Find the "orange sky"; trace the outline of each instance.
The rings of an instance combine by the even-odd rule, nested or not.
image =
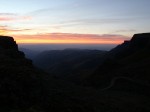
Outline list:
[[[13,29],[9,28],[6,26],[0,26],[0,34],[2,35],[6,35],[13,36],[17,43],[62,43],[66,44],[64,43],[81,44],[119,44],[123,42],[124,40],[128,40],[129,38],[126,36],[114,34],[88,34],[70,33],[47,33],[35,34],[36,31],[33,29]]]
[[[119,44],[123,42],[123,41],[128,39],[129,38],[124,36],[118,35],[105,35],[89,34],[79,34],[63,33],[49,33],[45,34],[38,34],[32,35],[34,34],[30,35],[13,35],[13,36],[17,42],[18,43],[67,43],[78,44],[76,43],[85,44]]]
[[[0,21],[1,23],[5,23],[5,22],[10,24],[13,26],[11,26],[7,24],[0,25],[0,35],[4,35],[13,36],[17,43],[33,43],[31,44],[40,43],[51,43],[56,44],[54,43],[69,44],[119,44],[123,42],[124,40],[128,40],[129,38],[129,37],[121,35],[121,34],[106,33],[102,32],[95,33],[91,33],[89,31],[85,32],[83,32],[87,30],[85,30],[82,32],[78,31],[78,33],[74,33],[77,29],[81,29],[80,28],[76,28],[75,30],[70,31],[70,29],[67,30],[68,33],[61,33],[66,31],[64,30],[66,26],[64,24],[64,28],[57,28],[54,30],[59,32],[55,33],[51,33],[53,32],[55,32],[51,30],[54,29],[52,27],[40,28],[43,26],[37,27],[25,27],[26,25],[30,25],[27,23],[32,21],[30,20],[34,19],[30,16],[26,15],[17,15],[14,13],[0,13]],[[17,25],[18,23],[22,23],[21,25]],[[62,29],[62,32],[58,30]],[[85,33],[89,32],[88,34]],[[94,32],[94,29],[93,30]]]
[[[35,28],[31,29],[17,28],[12,28],[9,26],[5,25],[1,25],[0,28],[0,35],[4,35],[13,36],[17,43],[54,43],[63,43],[82,44],[119,44],[123,42],[124,40],[128,40],[129,38],[126,36],[121,35],[117,34],[90,34],[72,33],[59,33],[61,32],[55,33],[48,33],[43,31],[45,30],[42,30],[42,33],[35,33],[40,31],[39,30]],[[18,20],[17,19],[6,17],[1,16],[0,19],[0,21],[11,21]],[[19,18],[27,20],[31,17],[25,16]]]
[[[150,5],[150,0],[134,0],[129,0],[121,1],[123,0],[118,0],[114,2],[116,0],[109,0],[109,4],[107,0],[23,0],[8,0],[1,0],[0,9],[0,35],[13,36],[17,43],[73,43],[78,44],[76,43],[83,44],[119,44],[126,40],[130,40],[133,34],[140,33],[149,32],[150,27],[149,23],[150,17],[149,12],[150,14],[150,10],[149,3]]]

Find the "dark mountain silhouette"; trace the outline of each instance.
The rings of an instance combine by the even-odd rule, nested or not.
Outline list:
[[[122,44],[113,49],[109,52],[108,51],[107,58],[104,62],[96,71],[94,75],[91,75],[91,77],[89,77],[89,79],[93,85],[97,86],[101,86],[105,84],[106,85],[104,86],[109,85],[110,81],[117,77],[125,77],[129,79],[135,80],[135,81],[140,83],[146,86],[150,86],[149,82],[150,78],[149,73],[150,75],[150,68],[149,70],[150,64],[150,41],[150,35],[149,33],[145,33],[143,34],[135,34],[131,40],[130,41],[126,41]]]
[[[19,51],[25,52],[24,53],[26,58],[33,60],[40,52],[41,51],[37,51],[24,48],[20,47],[19,46]]]
[[[1,36],[0,41],[0,48],[3,49],[11,49],[18,50],[18,47],[16,43],[12,37],[6,36]]]
[[[106,52],[106,51],[95,50],[79,49],[67,49],[63,50],[52,50],[43,52],[38,55],[33,61],[35,66],[36,66],[42,69],[52,75],[59,78],[67,79],[70,81],[78,82],[82,82],[83,79],[89,75],[93,73],[99,64],[102,63],[103,59],[102,57],[103,57]]]
[[[49,76],[45,73],[34,68],[31,60],[26,59],[24,53],[19,51],[16,43],[12,37],[10,37],[0,36],[0,111],[3,112],[46,112],[50,111],[55,112],[70,112],[68,111],[77,112],[94,111],[94,108],[99,106],[91,104],[94,102],[96,103],[96,98],[94,101],[94,98],[90,98],[91,94],[95,94],[84,88],[75,86],[72,84],[62,80],[57,80]]]
[[[19,51],[16,43],[12,37],[0,36],[0,100],[0,111],[3,112],[148,112],[150,111],[149,82],[149,44],[140,47],[140,44],[135,44],[134,40],[129,41],[130,44],[125,47],[121,47],[125,50],[122,51],[120,47],[118,51],[114,49],[108,53],[104,55],[104,62],[99,61],[97,62],[102,63],[98,65],[95,61],[92,62],[96,64],[97,68],[93,74],[88,75],[84,78],[83,83],[87,87],[80,86],[62,79],[57,79],[50,75],[34,67],[31,60],[26,59],[24,53]],[[80,54],[79,58],[74,58],[70,58],[72,64],[76,63],[72,60],[76,59],[78,64],[79,63],[78,59],[85,59],[92,58],[93,54],[91,53],[92,51],[85,50],[82,56],[80,55],[82,54],[80,50],[75,51],[77,52],[74,54]],[[101,60],[101,54],[95,57],[96,60]],[[138,34],[142,40],[145,34]],[[86,62],[82,61],[89,66],[90,62]],[[113,58],[110,58],[110,54],[113,54]],[[73,49],[68,53],[72,54]],[[87,57],[86,52],[91,56]],[[65,59],[65,52],[64,54],[63,59]],[[67,50],[62,51],[69,52]],[[79,69],[84,69],[82,67]]]
[[[147,49],[147,51],[150,47],[149,48],[150,44],[149,40],[150,36],[149,38],[149,33],[146,33],[142,34],[135,34],[130,41],[124,41],[124,43],[120,45],[119,44],[116,48],[112,49],[109,53],[111,57],[112,55],[116,58],[123,58],[127,56],[132,55],[134,53],[140,51],[138,50]]]

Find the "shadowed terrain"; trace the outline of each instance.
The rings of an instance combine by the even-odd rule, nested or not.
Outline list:
[[[103,57],[106,52],[106,51],[95,50],[79,49],[66,49],[64,50],[55,50],[47,51],[43,52],[38,55],[37,56],[33,61],[35,66],[42,69],[52,75],[59,78],[67,79],[70,81],[81,83],[84,78],[91,74],[96,70],[97,66],[101,64],[103,61]]]
[[[149,85],[150,78],[149,73],[150,75],[150,50],[149,52],[150,44],[150,36],[149,32],[144,34],[138,34],[134,35],[132,39],[120,45],[108,52],[93,50],[95,51],[88,50],[84,50],[68,49],[61,51],[47,51],[45,56],[50,53],[52,55],[48,56],[48,60],[44,67],[45,68],[48,64],[48,70],[56,70],[54,71],[49,71],[50,74],[46,73],[45,72],[34,67],[31,60],[25,58],[24,52],[19,51],[16,43],[12,37],[0,36],[0,102],[0,111],[5,112],[149,112],[150,110],[150,96],[149,98],[150,90],[149,92],[150,84]],[[60,73],[56,77],[53,73]],[[78,84],[72,82],[80,80]],[[85,70],[93,72],[82,72]],[[66,65],[70,66],[65,70]],[[62,76],[68,77],[64,79]]]
[[[150,75],[149,77],[150,72],[150,68],[149,70],[150,64],[150,34],[148,33],[144,33],[146,34],[135,34],[131,40],[130,41],[126,41],[122,44],[113,49],[109,52],[107,53],[106,58],[103,64],[99,66],[99,67],[95,72],[89,79],[89,80],[93,80],[93,84],[100,85],[102,85],[99,83],[107,82],[113,78],[116,77],[126,77],[135,80],[144,84],[149,85]],[[99,81],[94,81],[96,80],[101,80]],[[109,72],[108,70],[109,68]]]

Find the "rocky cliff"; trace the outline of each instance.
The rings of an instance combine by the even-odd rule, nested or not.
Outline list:
[[[125,77],[130,78],[133,80],[137,80],[135,81],[140,82],[147,85],[150,85],[149,81],[150,79],[150,75],[149,77],[150,71],[149,67],[150,65],[150,33],[144,33],[140,34],[136,34],[132,37],[130,41],[126,41],[120,45],[110,51],[106,56],[106,58],[103,64],[99,66],[94,75],[93,75],[89,78],[90,82],[92,79],[92,83],[96,85],[103,85],[107,83],[109,86],[109,84],[113,78],[120,77]]]
[[[139,34],[135,34],[132,38],[130,42],[130,48],[136,50],[145,48],[149,48],[150,46],[150,33],[143,33]]]
[[[32,62],[26,59],[25,58],[25,57],[24,53],[18,50],[18,46],[14,40],[13,37],[5,36],[0,36],[0,55],[2,60],[2,56],[3,57],[7,56],[5,57],[17,58],[15,59],[20,58],[21,58],[25,60],[28,62]]]
[[[139,34],[134,34],[132,38],[130,39],[132,40],[124,41],[125,42],[121,44],[114,48],[108,53],[108,57],[115,58],[120,59],[118,58],[123,58],[133,54],[133,53],[138,52],[141,50],[146,50],[150,49],[150,33],[143,33]]]
[[[16,43],[13,38],[14,37],[4,36],[0,36],[0,48],[3,49],[11,49],[18,50],[18,47]]]
[[[34,92],[35,88],[35,84],[37,86],[39,85],[38,80],[38,78],[34,76],[34,73],[36,73],[36,70],[34,70],[32,64],[31,60],[26,59],[23,52],[18,51],[18,47],[16,43],[12,37],[4,36],[0,36],[0,106],[0,111],[9,111],[13,109],[11,108],[17,108],[15,107],[19,106],[19,108],[23,107],[23,104],[25,107],[31,105],[31,102],[29,105],[29,97],[31,97],[31,92]],[[24,104],[22,103],[24,102]]]

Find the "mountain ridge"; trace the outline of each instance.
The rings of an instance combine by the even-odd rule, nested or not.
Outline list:
[[[90,77],[89,80],[92,80],[93,84],[95,82],[97,83],[99,81],[95,81],[98,80],[99,78],[100,82],[104,82],[106,81],[108,84],[112,78],[117,77],[125,77],[140,81],[143,83],[147,82],[149,86],[148,80],[150,80],[150,75],[149,77],[150,71],[148,66],[150,65],[150,55],[149,48],[150,42],[149,44],[150,38],[150,33],[143,33],[141,34],[135,34],[130,41],[125,41],[123,44],[119,45],[113,49],[109,52],[108,53],[106,57],[107,57],[103,64],[100,66],[99,67],[95,73],[95,74]],[[109,81],[107,80],[108,78],[109,80]],[[100,85],[102,84],[97,84]],[[108,70],[109,68],[109,72]],[[93,77],[93,79],[91,78]],[[103,75],[104,74],[106,75]]]
[[[98,66],[94,73],[87,76],[83,78],[83,85],[77,85],[66,80],[59,79],[52,76],[34,67],[31,60],[26,59],[24,53],[20,52],[17,47],[14,49],[13,45],[16,46],[16,44],[14,40],[10,39],[13,44],[11,47],[7,47],[9,42],[8,43],[3,41],[2,43],[8,44],[3,46],[5,47],[0,47],[0,103],[0,111],[5,112],[50,112],[48,111],[57,112],[108,112],[112,111],[117,112],[150,112],[149,82],[150,78],[149,76],[150,72],[149,68],[150,64],[150,56],[149,49],[147,46],[139,50],[138,47],[134,48],[134,52],[129,52],[131,49],[123,47],[124,50],[113,50],[114,58],[106,59],[109,53],[104,55],[105,61],[99,65],[95,65]],[[120,57],[120,52],[127,54],[125,55],[121,55]],[[120,58],[115,57],[119,54]],[[96,59],[100,59],[99,55]]]

